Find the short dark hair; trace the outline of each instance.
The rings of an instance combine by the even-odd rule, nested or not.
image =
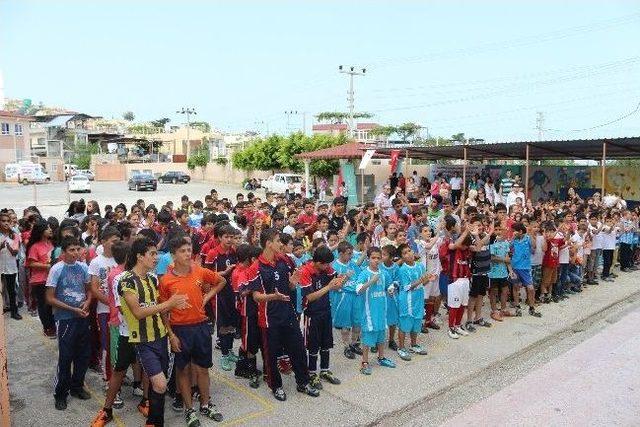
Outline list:
[[[321,247],[316,248],[313,254],[313,258],[311,259],[315,262],[326,264],[333,262],[334,256],[332,252],[328,247],[324,246],[319,246]]]
[[[260,236],[260,243],[262,248],[265,248],[267,243],[268,242],[280,237],[280,231],[274,228],[267,228],[263,230],[262,229]]]
[[[381,248],[382,252],[388,253],[390,257],[393,258],[397,256],[397,251],[396,247],[390,244],[389,244],[387,245],[386,245]]]
[[[155,249],[156,245],[154,242],[147,238],[143,238],[135,239],[132,244],[128,255],[125,267],[127,270],[131,270],[137,263],[138,259],[137,260],[138,255],[144,256],[148,251],[151,247]]]
[[[370,257],[374,253],[381,253],[381,249],[379,247],[373,246],[369,248],[367,252],[367,256]]]
[[[243,263],[259,256],[261,252],[261,249],[255,246],[247,244],[242,244],[237,247],[236,253],[238,262]]]
[[[129,250],[129,245],[122,241],[114,243],[111,250],[113,258],[118,265],[125,263]]]
[[[62,251],[66,251],[69,247],[74,246],[82,246],[80,242],[80,240],[73,236],[67,236],[62,239],[61,243],[61,247]]]
[[[170,241],[169,239],[168,246],[167,244],[170,253],[174,254],[176,253],[178,249],[185,245],[191,245],[191,242],[185,239],[186,235],[182,235],[184,236],[173,237]]]
[[[116,236],[121,239],[121,234],[119,230],[116,227],[112,226],[106,226],[100,233],[99,241],[105,241],[112,237]]]
[[[353,247],[349,242],[345,241],[342,241],[338,244],[337,249],[338,253],[344,253],[349,250],[352,249],[353,249]]]

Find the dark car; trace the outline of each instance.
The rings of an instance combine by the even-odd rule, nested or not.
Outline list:
[[[159,177],[158,181],[162,183],[167,183],[172,182],[170,183],[176,184],[179,182],[188,183],[190,180],[190,176],[184,172],[174,171],[169,171]]]
[[[134,190],[139,191],[144,189],[156,191],[157,187],[157,181],[152,175],[148,174],[135,174],[129,179],[128,184],[128,190]]]

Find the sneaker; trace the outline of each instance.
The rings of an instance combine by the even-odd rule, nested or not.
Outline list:
[[[426,355],[428,354],[427,350],[420,345],[417,344],[410,347],[412,348],[408,349],[413,353],[420,355]]]
[[[451,328],[450,328],[448,332],[449,337],[453,339],[459,339],[460,335],[459,336],[455,329]]]
[[[38,314],[36,310],[29,310],[29,315],[32,317],[38,317]]]
[[[321,371],[320,376],[321,379],[330,383],[334,385],[338,385],[342,383],[341,382],[331,371],[327,370],[325,371]]]
[[[15,311],[11,313],[10,317],[15,320],[22,320],[22,316],[16,311]]]
[[[121,394],[122,393],[118,392],[115,397],[113,403],[113,408],[120,409],[124,406],[124,402],[122,398],[121,399]]]
[[[362,349],[360,345],[360,343],[355,343],[351,345],[353,352],[357,355],[361,355],[363,354]]]
[[[185,422],[187,426],[188,427],[199,427],[202,425],[197,417],[196,412],[194,409],[188,408],[190,409],[185,410],[184,414]]]
[[[459,326],[455,328],[456,333],[459,335],[464,336],[468,336],[469,334],[469,332],[468,332],[460,327],[461,326]]]
[[[479,326],[486,327],[488,328],[492,326],[492,324],[482,318],[479,319],[475,321],[474,320],[474,324]]]
[[[183,400],[180,394],[176,394],[176,395],[173,400],[172,405],[172,409],[176,412],[182,412],[184,409],[184,405]]]
[[[234,351],[229,351],[228,356],[229,358],[233,363],[237,363],[240,359],[241,358],[237,355],[232,352]]]
[[[108,413],[103,409],[101,409],[93,420],[91,424],[91,427],[103,427],[107,424],[113,420],[113,415]]]
[[[533,307],[530,307],[529,309],[529,313],[531,316],[538,317],[538,318],[542,317],[542,315],[541,313],[536,311]]]
[[[310,385],[311,384],[307,384],[303,385],[297,385],[297,391],[305,394],[312,397],[318,397],[320,394],[318,390]]]
[[[217,350],[221,350],[220,344],[220,340],[219,336],[216,340],[215,345],[215,349]]]
[[[349,359],[355,359],[355,354],[353,351],[352,347],[349,345],[350,346],[346,346],[343,353],[345,357],[346,357]]]
[[[134,396],[142,397],[144,394],[143,389],[140,387],[133,387],[132,390],[133,397]]]
[[[277,388],[277,389],[272,391],[272,393],[276,400],[282,401],[286,401],[287,397],[285,391],[281,388]]]
[[[392,350],[392,351],[396,351],[398,350],[398,346],[396,342],[394,340],[390,340],[388,344],[388,348]]]
[[[425,334],[429,333],[428,327],[429,326],[425,323],[424,322],[421,328],[421,333]]]
[[[576,293],[581,293],[583,291],[581,287],[577,286],[573,288],[570,288]]]
[[[55,405],[54,405],[56,410],[66,410],[67,408],[67,401],[66,397],[55,397]]]
[[[361,374],[366,375],[371,375],[372,371],[372,370],[368,363],[364,362],[362,362],[360,370]]]
[[[396,366],[395,362],[385,357],[381,358],[378,358],[378,364],[381,366],[389,368],[395,368]]]
[[[250,369],[241,367],[240,365],[236,365],[236,367],[234,373],[235,377],[249,379],[252,377],[253,373]]]
[[[474,327],[472,322],[466,322],[464,326],[464,329],[469,332],[474,333],[476,332],[476,328]]]
[[[499,311],[495,311],[490,314],[492,315],[490,315],[493,320],[501,322],[503,321],[503,319]]]
[[[73,397],[77,398],[81,400],[89,400],[91,399],[91,395],[88,391],[83,388],[76,390],[72,391],[71,390],[69,394]]]
[[[231,371],[233,368],[233,363],[231,359],[227,354],[227,356],[223,355],[220,359],[220,365],[222,370],[227,371]]]
[[[515,312],[515,316],[517,317],[521,317],[522,315],[522,310],[519,308],[517,308]]]
[[[436,330],[439,330],[440,328],[440,326],[439,325],[435,323],[435,319],[433,320],[427,324],[428,328]]]
[[[398,354],[401,359],[405,361],[410,361],[412,358],[410,354],[407,349],[401,348],[400,347],[397,351]]]
[[[320,376],[316,373],[310,375],[310,383],[309,381],[310,386],[318,390],[322,390],[323,386],[320,380]]]
[[[554,303],[558,303],[560,301],[560,297],[556,295],[553,295],[551,299]]]
[[[259,388],[260,382],[260,374],[254,373],[250,379],[249,386],[250,384],[250,387],[255,389]]]
[[[210,401],[204,406],[200,405],[199,413],[204,416],[217,422],[221,422],[224,418],[222,414],[218,411],[213,403]]]
[[[149,413],[149,400],[147,399],[143,399],[139,404],[138,402],[137,408],[141,415],[145,418],[147,418]]]

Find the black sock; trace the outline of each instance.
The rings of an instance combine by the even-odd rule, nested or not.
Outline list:
[[[164,408],[165,394],[160,394],[154,391],[152,385],[149,388],[149,414],[147,418],[147,423],[155,425],[164,425]]]
[[[325,371],[329,370],[329,360],[330,354],[328,349],[323,349],[321,350],[320,351],[320,367],[321,371]]]
[[[220,337],[220,345],[221,351],[224,356],[227,356],[231,350],[233,346],[234,335],[232,334],[225,334]]]
[[[103,408],[104,412],[110,417],[112,417],[112,408],[105,408],[107,407]]]
[[[309,372],[312,373],[316,373],[317,369],[317,362],[318,354],[313,354],[309,353],[308,358],[308,364]]]

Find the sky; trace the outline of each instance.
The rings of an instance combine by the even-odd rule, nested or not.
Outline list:
[[[0,0],[0,69],[4,77],[5,95],[10,98],[24,98],[108,118],[121,118],[123,111],[134,111],[137,121],[169,117],[174,124],[185,120],[175,111],[185,106],[197,109],[197,120],[203,120],[224,131],[288,132],[305,127],[309,132],[314,115],[323,111],[347,111],[348,76],[338,73],[338,65],[366,68],[366,75],[354,77],[356,111],[373,113],[375,123],[396,125],[411,121],[424,126],[423,134],[447,137],[459,132],[488,141],[538,140],[537,113],[542,112],[544,139],[567,139],[640,135],[640,3],[636,1],[346,1],[274,1],[116,0],[70,1]]]

